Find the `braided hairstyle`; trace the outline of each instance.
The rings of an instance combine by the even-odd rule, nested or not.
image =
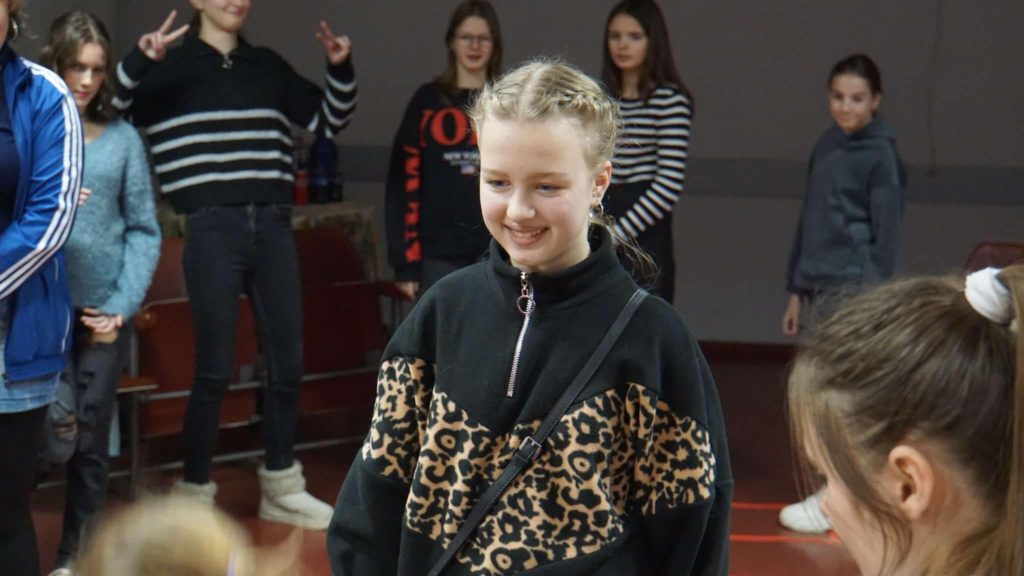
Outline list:
[[[469,110],[474,130],[479,138],[488,120],[517,121],[536,121],[563,119],[574,123],[582,140],[584,157],[587,165],[597,170],[613,157],[620,122],[619,106],[597,82],[575,67],[560,60],[536,59],[523,64],[494,82],[487,84]],[[591,215],[591,225],[601,226],[608,231],[620,252],[633,263],[633,268],[644,282],[653,282],[657,275],[657,269],[652,259],[630,238],[619,235],[615,230],[612,219],[598,205]]]

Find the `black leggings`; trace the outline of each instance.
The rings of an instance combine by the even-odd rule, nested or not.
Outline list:
[[[38,553],[30,503],[37,458],[42,444],[44,425],[47,410],[45,406],[27,412],[9,413],[0,413],[0,496],[0,569],[5,576],[38,576]]]

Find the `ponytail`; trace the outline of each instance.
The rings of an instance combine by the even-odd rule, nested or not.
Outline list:
[[[639,245],[633,236],[615,224],[615,219],[603,211],[603,207],[592,211],[590,218],[591,225],[603,228],[609,233],[612,243],[616,250],[625,260],[626,269],[630,271],[637,283],[646,287],[651,287],[656,285],[660,276],[658,267],[651,256]]]
[[[1024,575],[1024,469],[1024,386],[1024,341],[1020,333],[1021,320],[1024,316],[1024,264],[1018,264],[1006,268],[999,273],[999,279],[1010,290],[1014,319],[1010,329],[1016,333],[1016,351],[1011,420],[1011,451],[1009,455],[1009,479],[1005,505],[1005,516],[998,530],[998,551],[999,565],[1005,568],[1004,574],[1019,576]]]

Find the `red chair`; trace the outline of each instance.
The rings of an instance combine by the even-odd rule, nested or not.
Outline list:
[[[357,251],[340,228],[325,227],[299,230],[295,233],[302,286],[304,375],[299,414],[356,409],[371,409],[376,393],[376,374],[385,339],[380,307],[382,296],[396,301],[405,300],[394,284],[367,280]],[[136,330],[130,367],[131,378],[125,378],[125,389],[132,392],[131,458],[133,491],[141,471],[139,440],[180,433],[194,376],[194,351],[192,319],[181,262],[184,240],[165,237],[153,281],[135,322]],[[250,305],[243,296],[239,299],[235,369],[230,388],[222,403],[220,423],[223,428],[256,422],[260,382],[238,382],[243,366],[256,366],[259,355],[257,332]]]
[[[1024,262],[1024,242],[1004,241],[990,241],[982,241],[976,246],[968,257],[964,265],[965,272],[971,272],[988,267],[1002,268],[1012,264]]]
[[[384,327],[381,318],[381,297],[395,299],[398,293],[393,284],[367,280],[359,254],[341,229],[334,227],[321,227],[295,231],[303,293],[304,327],[303,348],[305,376],[299,411],[304,414],[333,410],[372,406],[376,392],[376,373],[385,342]]]

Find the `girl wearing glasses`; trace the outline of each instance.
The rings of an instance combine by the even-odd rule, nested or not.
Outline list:
[[[478,260],[487,248],[488,234],[481,219],[477,177],[479,158],[476,139],[465,111],[480,89],[499,73],[502,50],[501,34],[497,14],[487,0],[467,0],[457,7],[451,17],[445,37],[448,54],[447,65],[442,74],[416,91],[407,107],[393,145],[386,189],[386,214],[389,260],[401,289],[410,298],[414,298],[446,274]]]
[[[675,266],[672,239],[672,211],[684,187],[693,103],[692,95],[680,78],[673,59],[666,24],[660,8],[653,0],[624,0],[613,7],[607,21],[602,79],[614,96],[619,99],[623,124],[613,159],[615,168],[604,208],[615,219],[618,232],[632,237],[655,261],[659,273],[651,291],[672,303],[674,292]]]

